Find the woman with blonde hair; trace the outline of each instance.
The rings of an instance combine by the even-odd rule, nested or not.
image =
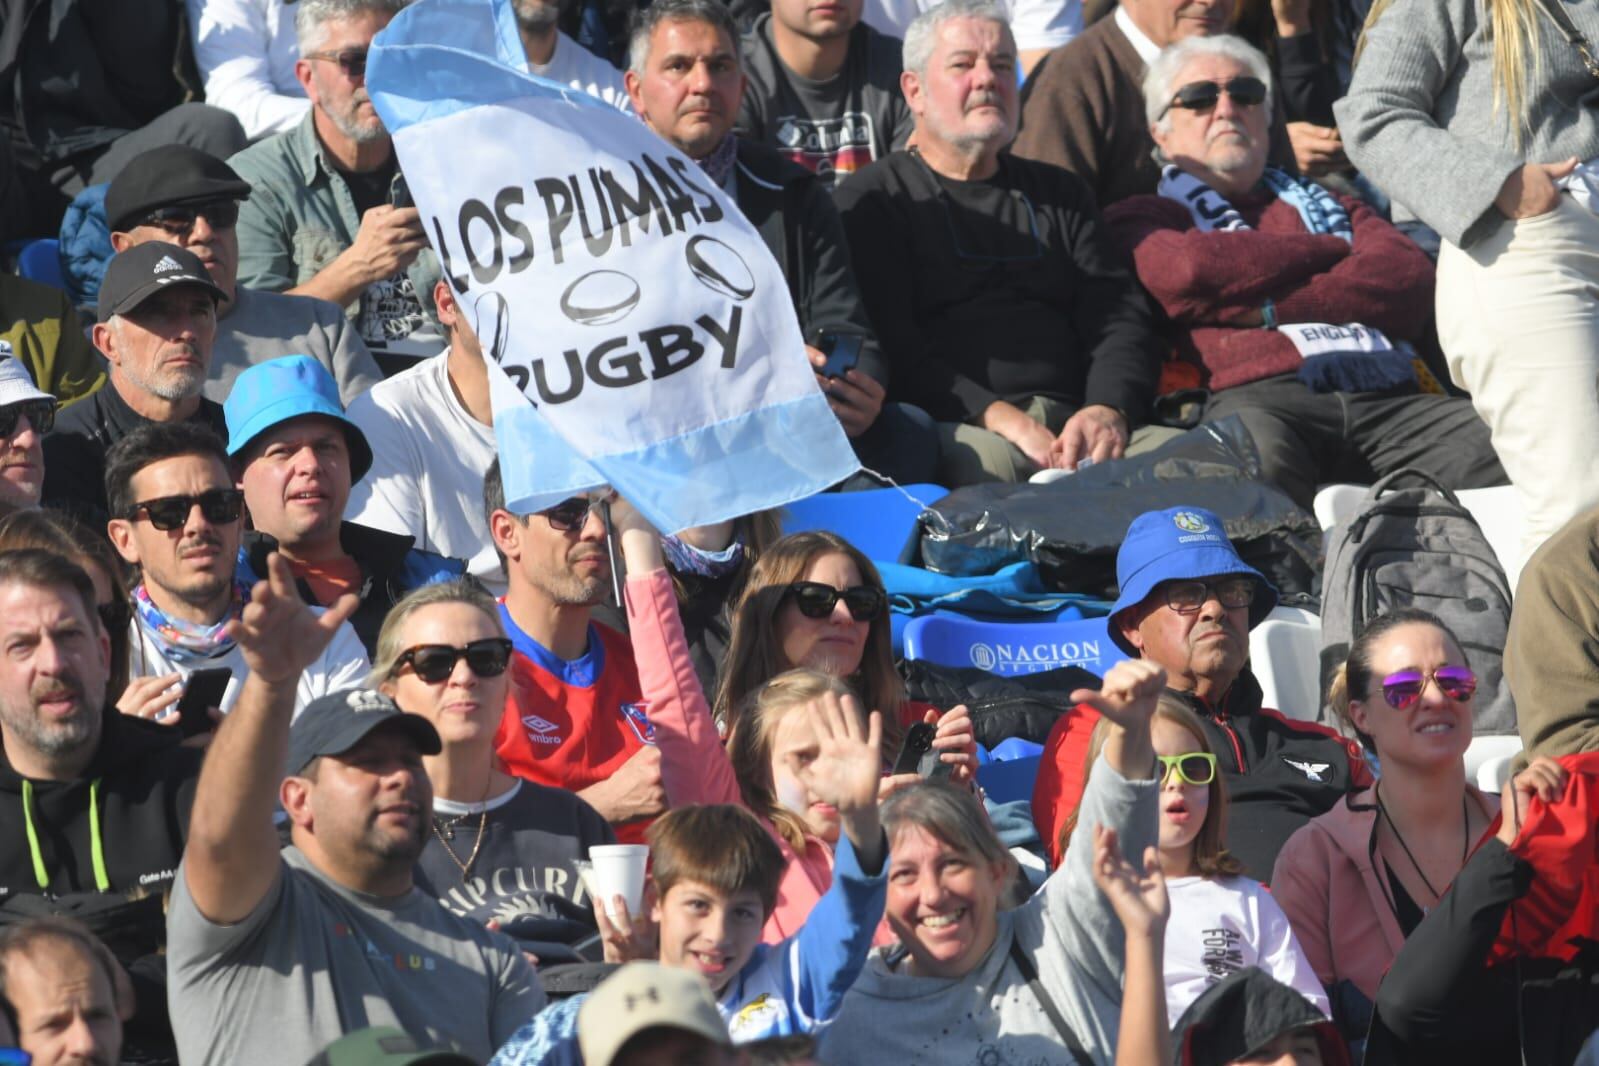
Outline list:
[[[1593,190],[1599,187],[1599,3],[1595,0],[1377,0],[1371,10],[1348,94],[1334,107],[1350,158],[1397,206],[1435,229],[1444,241],[1438,260],[1435,316],[1451,374],[1470,394],[1525,509],[1524,555],[1575,515],[1599,502],[1599,471],[1589,458],[1599,450],[1599,297],[1599,219]]]

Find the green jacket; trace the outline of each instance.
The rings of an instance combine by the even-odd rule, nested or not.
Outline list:
[[[106,381],[106,363],[84,334],[76,312],[65,293],[52,287],[9,275],[0,275],[0,341],[26,366],[39,388],[54,395],[64,405],[98,390]]]

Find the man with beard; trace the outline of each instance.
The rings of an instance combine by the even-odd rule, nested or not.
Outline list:
[[[118,705],[124,713],[175,726],[173,707],[191,673],[203,669],[228,669],[233,675],[215,710],[226,712],[239,697],[252,662],[235,638],[235,625],[251,590],[234,577],[243,524],[244,494],[236,487],[222,442],[206,428],[175,422],[140,427],[113,447],[106,457],[105,485],[112,516],[107,528],[112,544],[127,563],[138,568],[139,580],[131,592],[134,618],[130,624],[130,683]],[[322,695],[360,683],[370,664],[354,629],[343,622],[318,656],[296,675],[298,708]]]
[[[501,620],[513,644],[512,682],[495,747],[510,772],[536,782],[576,792],[613,825],[622,843],[643,843],[648,821],[667,808],[659,754],[645,709],[631,642],[625,634],[591,620],[592,610],[610,590],[611,576],[605,525],[598,510],[603,496],[580,495],[528,516],[508,512],[497,458],[484,479],[484,504],[489,529],[508,576],[508,592],[500,601]]]
[[[907,33],[901,86],[917,122],[911,148],[873,163],[840,186],[836,194],[865,303],[893,372],[894,398],[918,405],[939,421],[945,484],[1023,480],[1042,468],[1074,469],[1081,460],[1101,461],[1156,442],[1157,433],[1138,428],[1154,394],[1161,355],[1141,292],[1104,243],[1092,196],[1082,182],[1059,168],[1002,154],[1014,135],[1017,114],[1016,49],[1004,8],[991,0],[950,0],[918,17]]]
[[[235,154],[229,164],[253,189],[240,208],[237,224],[239,251],[238,283],[246,287],[320,298],[344,308],[379,363],[408,363],[411,359],[436,353],[444,346],[425,305],[440,274],[417,210],[410,205],[390,136],[372,106],[364,81],[368,48],[375,37],[407,0],[302,0],[296,6],[295,22],[300,54],[294,69],[313,106],[303,122]]]
[[[237,706],[214,739],[198,786],[188,850],[176,877],[168,919],[169,986],[180,1059],[184,1064],[242,1066],[306,1062],[350,1029],[397,1026],[425,1045],[450,1048],[482,1063],[546,1001],[532,967],[508,937],[453,915],[413,885],[413,870],[430,824],[433,792],[421,758],[441,752],[440,737],[426,718],[402,713],[389,697],[369,689],[338,692],[312,702],[291,724],[301,672],[321,658],[356,604],[349,594],[321,615],[299,601],[285,560],[274,555],[241,616],[228,627],[248,663],[249,675]],[[279,853],[273,812],[281,805],[292,842]]]
[[[1372,779],[1356,743],[1321,725],[1287,718],[1262,706],[1262,691],[1248,669],[1249,631],[1266,618],[1278,601],[1276,590],[1237,554],[1216,514],[1197,507],[1178,507],[1141,514],[1130,526],[1116,558],[1119,594],[1108,621],[1111,639],[1129,655],[1151,660],[1167,671],[1167,693],[1198,716],[1225,781],[1230,808],[1226,827],[1226,850],[1243,862],[1249,877],[1269,879],[1278,851],[1297,828],[1326,811],[1347,792],[1370,786]],[[1048,738],[1033,798],[1034,817],[1053,860],[1060,861],[1061,830],[1083,793],[1086,754],[1098,714],[1084,704],[1060,718]]]
[[[558,0],[511,0],[529,72],[593,96],[624,113],[631,113],[632,109],[620,72],[614,66],[590,52],[558,28],[560,5]]]
[[[0,756],[0,842],[0,909],[12,920],[69,908],[91,916],[134,977],[136,1025],[157,1048],[166,1018],[161,892],[171,883],[182,853],[202,752],[181,745],[178,734],[116,713],[105,701],[112,646],[98,616],[94,586],[85,571],[55,553],[30,549],[0,553]]]
[[[1267,165],[1267,125],[1272,98],[1266,57],[1237,36],[1191,37],[1161,52],[1145,81],[1145,111],[1164,166],[1157,193],[1123,200],[1104,212],[1111,238],[1130,255],[1140,282],[1163,310],[1177,358],[1195,367],[1210,395],[1202,417],[1209,422],[1237,415],[1255,438],[1263,476],[1309,510],[1318,485],[1329,482],[1368,484],[1396,470],[1416,467],[1450,490],[1505,484],[1506,475],[1492,447],[1489,430],[1468,399],[1420,389],[1414,345],[1430,336],[1435,267],[1416,244],[1363,202]]]
[[[226,421],[220,405],[202,397],[216,330],[217,306],[224,296],[195,255],[175,245],[153,240],[111,258],[98,297],[98,320],[91,339],[109,365],[109,384],[62,413],[43,443],[46,474],[42,498],[47,505],[74,512],[96,525],[108,518],[102,479],[108,449],[135,429],[146,424],[191,422],[224,434]]]

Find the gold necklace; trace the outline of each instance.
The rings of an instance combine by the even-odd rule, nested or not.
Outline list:
[[[489,791],[492,787],[493,774],[491,769],[488,782],[485,787],[476,837],[473,848],[464,863],[454,851],[440,828],[439,820],[436,815],[430,818],[430,824],[436,838],[454,863],[460,868],[463,884],[468,880],[469,872],[479,853],[484,837],[488,812],[487,800]],[[449,837],[453,840],[454,830],[468,815],[459,815],[448,823]]]

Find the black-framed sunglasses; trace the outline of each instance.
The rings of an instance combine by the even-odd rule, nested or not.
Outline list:
[[[367,48],[350,48],[332,52],[308,53],[303,57],[307,59],[327,61],[336,63],[344,74],[352,78],[364,77],[368,55]]]
[[[134,522],[145,516],[156,530],[167,532],[182,528],[186,523],[194,507],[198,504],[205,520],[215,525],[224,525],[238,520],[242,513],[244,498],[242,491],[230,488],[209,490],[198,495],[178,495],[138,502],[128,509],[125,517]]]
[[[1267,85],[1259,79],[1251,76],[1239,76],[1226,81],[1202,80],[1188,83],[1177,90],[1173,98],[1156,118],[1162,118],[1174,107],[1203,113],[1214,108],[1224,92],[1239,106],[1253,106],[1263,103],[1267,94]]]
[[[1167,583],[1163,590],[1167,606],[1178,614],[1190,614],[1198,612],[1213,595],[1227,610],[1251,606],[1257,591],[1253,578],[1237,577],[1211,582],[1199,580],[1181,580]]]
[[[480,678],[498,677],[507,669],[512,651],[512,642],[504,638],[483,638],[458,647],[439,644],[418,645],[407,649],[399,656],[389,674],[392,678],[408,665],[419,679],[428,684],[436,684],[447,680],[454,671],[456,663],[464,657],[470,670]]]
[[[10,438],[16,430],[21,416],[26,416],[35,433],[41,436],[49,432],[53,427],[58,406],[56,400],[39,398],[23,401],[0,408],[0,437]]]
[[[151,211],[137,224],[157,228],[174,235],[188,235],[199,217],[205,217],[212,229],[230,229],[237,223],[239,212],[239,201],[225,198],[194,204],[162,206]]]
[[[793,582],[787,590],[801,614],[810,619],[824,619],[830,616],[839,600],[843,599],[851,617],[857,621],[870,621],[880,616],[886,606],[886,592],[881,588],[873,586],[855,586],[842,590],[823,583],[807,581]]]
[[[567,532],[574,528],[582,526],[587,520],[588,514],[595,509],[603,502],[603,498],[571,497],[538,513],[544,517],[552,528],[559,532]]]
[[[1406,710],[1418,703],[1429,680],[1434,681],[1445,697],[1458,702],[1470,700],[1477,690],[1478,680],[1473,671],[1463,666],[1442,666],[1431,672],[1412,670],[1399,671],[1384,678],[1380,684],[1384,699],[1395,710]]]

